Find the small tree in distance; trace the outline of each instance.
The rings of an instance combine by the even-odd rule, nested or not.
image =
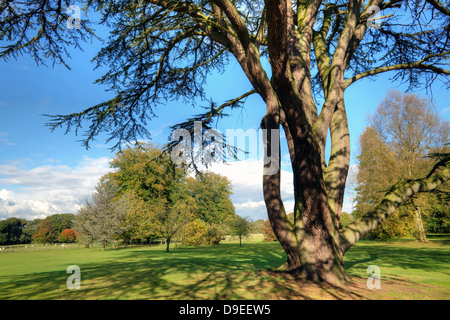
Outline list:
[[[78,214],[76,217],[76,231],[80,232],[84,238],[89,239],[89,242],[96,240],[101,242],[102,246],[102,250],[105,250],[106,244],[114,239],[118,235],[125,231],[126,228],[123,225],[125,202],[124,200],[117,200],[117,186],[111,181],[107,179],[102,179],[97,186],[95,191],[92,196],[92,202],[86,201],[86,205],[80,209]]]
[[[243,217],[236,215],[230,226],[231,228],[231,234],[239,237],[239,242],[241,247],[242,245],[242,238],[246,237],[250,234],[251,230],[251,228],[250,221],[248,217]]]

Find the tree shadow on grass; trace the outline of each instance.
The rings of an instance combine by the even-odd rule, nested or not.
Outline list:
[[[388,243],[381,242],[377,245],[367,245],[363,244],[352,248],[349,251],[344,257],[346,269],[349,269],[357,265],[379,264],[388,267],[400,267],[404,269],[416,269],[440,271],[441,270],[447,270],[450,263],[450,259],[449,250],[444,250],[435,247],[419,246],[413,247],[393,245]]]
[[[288,299],[370,299],[371,295],[365,289],[365,279],[358,279],[358,284],[344,288],[322,283],[307,282],[289,274],[269,271],[283,263],[285,259],[283,251],[278,244],[269,245],[247,244],[241,248],[237,245],[222,245],[211,247],[182,247],[165,254],[164,249],[134,248],[127,250],[117,250],[117,256],[105,261],[80,264],[81,274],[81,290],[69,290],[65,284],[69,275],[66,270],[25,274],[7,278],[0,276],[0,299],[68,299],[72,300],[121,299],[259,299],[267,300]],[[355,268],[366,268],[370,264],[377,264],[399,266],[403,268],[417,268],[439,270],[448,266],[449,260],[448,254],[439,250],[377,246],[359,246],[351,249],[346,257],[346,266],[350,271]]]
[[[0,279],[0,299],[68,299],[72,300],[119,299],[236,299],[317,299],[325,296],[335,299],[345,298],[350,295],[329,286],[304,282],[290,275],[271,272],[266,269],[278,267],[286,259],[277,244],[263,246],[248,244],[242,247],[235,245],[223,245],[215,247],[206,247],[180,248],[169,253],[159,250],[137,249],[117,251],[117,258],[99,263],[88,263],[80,265],[81,273],[81,290],[69,290],[65,284],[69,275],[66,270],[19,275],[6,279]]]
[[[242,276],[246,270],[256,270],[261,267],[280,263],[281,255],[275,246],[273,253],[258,247],[248,245],[242,249],[235,246],[228,246],[188,248],[180,248],[169,253],[159,250],[152,250],[148,248],[124,250],[117,250],[117,259],[93,263],[80,264],[81,274],[81,290],[69,290],[66,285],[67,278],[72,274],[67,274],[66,270],[25,274],[6,277],[0,276],[0,299],[161,299],[218,298],[225,297],[242,297],[232,293],[236,285],[245,280]]]

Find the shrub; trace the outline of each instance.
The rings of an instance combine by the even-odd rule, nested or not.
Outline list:
[[[58,241],[62,243],[72,243],[76,241],[76,236],[77,238],[76,232],[72,229],[66,229],[62,231],[58,238]]]
[[[204,244],[206,241],[207,232],[206,223],[203,221],[199,219],[195,219],[187,224],[185,227],[184,231],[183,244],[186,245],[197,245]]]
[[[208,244],[215,245],[220,243],[220,241],[224,239],[225,233],[225,227],[221,225],[215,224],[210,224],[206,226],[206,241]]]

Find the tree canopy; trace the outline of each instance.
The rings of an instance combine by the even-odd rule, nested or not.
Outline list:
[[[0,221],[0,245],[4,245],[17,244],[24,242],[26,237],[23,231],[27,222],[23,219],[13,217]]]

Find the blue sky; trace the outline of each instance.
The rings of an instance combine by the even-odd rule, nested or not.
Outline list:
[[[83,45],[84,52],[74,49],[69,60],[70,71],[59,65],[52,67],[37,66],[32,58],[23,56],[16,60],[0,61],[0,220],[13,216],[30,219],[42,218],[50,214],[68,212],[76,213],[79,207],[92,192],[99,178],[109,170],[108,160],[114,155],[105,144],[105,136],[100,136],[88,151],[78,141],[81,137],[70,133],[65,136],[63,128],[52,133],[45,125],[48,119],[42,114],[68,114],[98,103],[111,96],[104,88],[92,83],[102,75],[102,70],[93,70],[91,60],[100,47],[98,43]],[[388,73],[373,80],[364,79],[347,89],[345,97],[349,121],[352,153],[351,163],[355,168],[358,137],[367,124],[367,115],[374,111],[390,88],[406,89],[396,83],[391,83]],[[234,193],[232,199],[238,214],[256,219],[267,219],[262,199],[261,174],[262,166],[261,162],[250,160],[225,166],[219,165],[211,169],[228,176],[233,181]],[[209,77],[207,88],[208,94],[220,103],[237,96],[251,89],[248,81],[243,76],[237,64],[231,63],[226,74]],[[184,120],[190,115],[202,112],[200,108],[193,108],[176,102],[171,102],[158,109],[158,117],[148,125],[153,138],[158,143],[167,142],[167,126]],[[248,98],[245,109],[236,111],[232,117],[221,120],[219,129],[224,132],[228,129],[257,129],[265,110],[261,99],[255,95]],[[443,118],[450,119],[450,94],[441,83],[437,82],[433,87],[433,96],[437,109]],[[293,205],[289,163],[283,163],[283,196],[288,210]],[[351,211],[351,193],[346,198],[345,210]],[[422,96],[426,91],[419,91]]]

